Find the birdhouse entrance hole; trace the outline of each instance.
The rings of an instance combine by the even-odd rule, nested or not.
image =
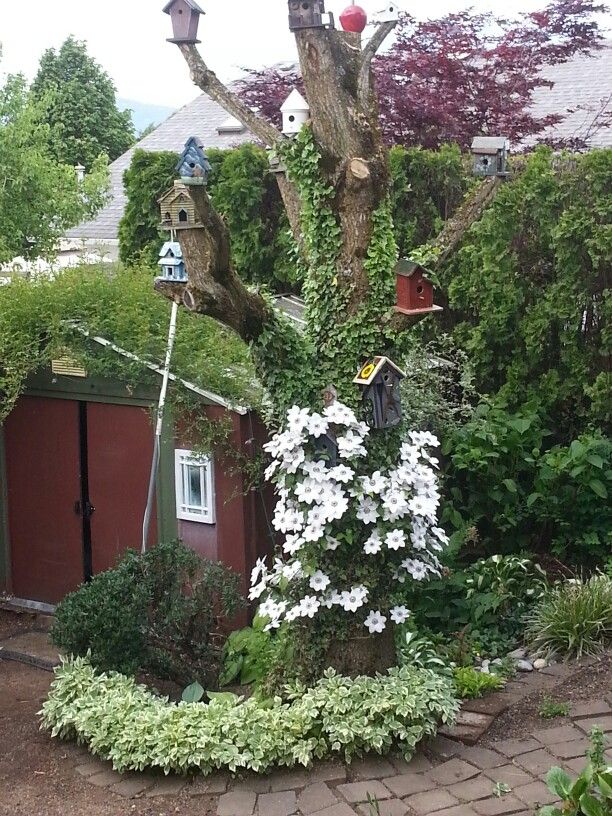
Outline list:
[[[179,222],[180,222],[184,223],[188,221],[188,215],[186,211],[187,210],[182,209],[179,211],[178,218]]]

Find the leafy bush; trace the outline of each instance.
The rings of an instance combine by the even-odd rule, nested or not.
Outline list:
[[[54,643],[65,653],[82,656],[89,654],[92,665],[102,670],[116,670],[128,674],[146,670],[186,685],[196,680],[211,688],[218,684],[222,639],[219,633],[219,617],[232,617],[240,606],[239,577],[221,564],[204,561],[194,552],[179,542],[157,545],[143,556],[129,550],[115,569],[100,574],[68,596],[59,604],[51,636]]]
[[[99,674],[86,659],[78,658],[60,665],[41,714],[43,726],[62,739],[75,738],[86,743],[93,754],[111,760],[117,771],[162,768],[166,773],[209,772],[217,769],[265,771],[275,765],[309,764],[313,759],[339,753],[347,759],[366,751],[386,752],[395,747],[410,757],[421,738],[435,733],[438,721],[451,722],[457,710],[451,681],[428,671],[407,668],[389,670],[388,676],[344,678],[330,670],[311,689],[295,685],[286,702],[277,697],[263,702],[253,698],[247,700],[228,694],[217,696],[208,704],[179,702],[176,706],[152,694],[131,679],[116,673]]]
[[[231,633],[223,648],[223,668],[220,677],[220,685],[229,685],[237,681],[242,685],[259,684],[267,678],[274,666],[280,662],[286,663],[292,660],[292,648],[288,635],[288,627],[282,627],[274,632],[264,631],[267,620],[256,616],[252,626]]]
[[[612,638],[612,579],[604,575],[596,575],[587,580],[579,579],[568,581],[553,588],[542,598],[529,617],[526,637],[532,648],[547,656],[562,655],[579,657],[584,654],[594,654],[602,651]]]
[[[469,666],[455,668],[453,674],[458,696],[463,699],[472,699],[479,698],[490,691],[498,689],[504,686],[505,682],[503,678],[496,674],[481,672]]]
[[[554,806],[547,806],[539,810],[539,816],[612,816],[612,765],[606,764],[604,755],[605,745],[603,732],[598,728],[594,728],[591,733],[591,747],[588,764],[575,781],[560,767],[553,767],[547,775],[546,780],[550,791],[561,799],[563,803],[561,808]]]

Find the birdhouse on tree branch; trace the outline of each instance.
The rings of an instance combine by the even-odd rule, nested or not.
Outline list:
[[[475,137],[470,148],[474,158],[473,172],[476,176],[497,176],[504,177],[508,175],[507,168],[507,163],[510,146],[509,141],[506,137]]]
[[[191,137],[187,142],[176,167],[176,172],[180,175],[182,183],[189,185],[205,186],[209,175],[212,169],[202,145],[198,139]]]
[[[309,28],[324,28],[326,25],[333,28],[333,16],[330,14],[326,16],[324,0],[289,0],[288,4],[289,10],[289,27],[292,32]],[[328,20],[323,20],[325,16]]]
[[[194,0],[170,0],[163,9],[164,13],[170,14],[173,28],[173,38],[168,41],[177,44],[196,44],[200,42],[197,37],[199,18],[204,12]]]
[[[405,378],[406,374],[388,358],[383,356],[379,356],[366,363],[352,382],[360,386],[362,393],[362,400],[365,416],[365,420],[370,427],[377,429],[387,429],[397,426],[401,421],[401,403],[400,386],[401,380]]]
[[[281,107],[283,123],[282,130],[285,135],[294,136],[299,133],[303,125],[309,121],[310,117],[310,108],[307,102],[297,89],[294,89]]]
[[[194,229],[203,228],[203,225],[196,211],[195,206],[188,189],[185,185],[177,181],[172,189],[165,193],[158,201],[161,212],[161,228],[169,230]]]
[[[396,267],[396,284],[397,298],[396,311],[407,315],[416,315],[439,311],[442,311],[442,307],[434,305],[434,287],[428,276],[428,271],[422,266],[407,259],[400,259]]]
[[[389,1],[384,5],[385,6],[376,13],[374,18],[375,22],[381,24],[391,22],[397,22],[399,19],[399,9],[396,3]]]
[[[165,242],[160,252],[158,264],[161,268],[162,273],[161,278],[166,281],[173,282],[187,282],[187,274],[180,244],[175,241]]]

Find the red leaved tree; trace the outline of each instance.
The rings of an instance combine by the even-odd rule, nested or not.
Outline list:
[[[406,13],[402,16],[394,43],[387,52],[376,57],[373,63],[377,86],[383,135],[388,144],[417,145],[434,148],[445,142],[455,142],[466,148],[476,134],[507,134],[515,145],[527,137],[535,137],[564,118],[564,111],[538,118],[530,111],[534,90],[554,84],[542,77],[542,68],[569,60],[576,53],[586,53],[601,46],[601,37],[595,15],[605,10],[605,6],[588,0],[555,0],[542,11],[524,14],[514,20],[467,11],[420,23]],[[278,67],[252,72],[240,84],[242,98],[276,124],[280,123],[279,108],[293,87],[302,88],[301,80],[294,66]]]

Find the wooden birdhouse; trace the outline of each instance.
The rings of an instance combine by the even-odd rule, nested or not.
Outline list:
[[[170,14],[173,28],[173,38],[168,40],[176,44],[196,44],[200,42],[197,38],[197,35],[200,15],[205,13],[194,0],[170,0],[163,9],[164,13]]]
[[[475,137],[471,146],[471,151],[474,158],[473,171],[475,175],[482,176],[499,176],[503,177],[507,175],[507,163],[510,145],[509,140],[505,137]]]
[[[323,460],[326,464],[326,468],[332,468],[336,466],[338,462],[338,448],[336,440],[331,434],[327,433],[320,436],[314,439],[314,446],[316,457]]]
[[[325,16],[325,5],[324,0],[289,0],[288,4],[289,10],[289,27],[291,31],[295,31],[307,28],[321,28],[325,27],[324,14]]]
[[[407,259],[400,259],[396,267],[396,280],[397,302],[395,310],[403,314],[414,315],[442,311],[442,307],[434,305],[434,287],[429,279],[427,270],[422,266]]]
[[[165,193],[158,201],[161,212],[161,228],[169,230],[203,228],[203,225],[197,214],[194,203],[185,184],[177,181],[172,189]]]
[[[294,136],[299,133],[303,125],[309,121],[310,117],[310,108],[307,102],[297,89],[294,89],[281,107],[283,123],[282,130],[285,135]]]
[[[375,22],[380,23],[397,22],[399,19],[399,9],[396,3],[390,1],[386,3],[384,7],[377,12],[375,16]]]
[[[176,167],[176,171],[180,176],[183,183],[187,185],[196,185],[205,186],[212,168],[201,143],[196,137],[190,137],[186,143],[182,154]]]
[[[162,271],[161,278],[166,281],[173,282],[187,282],[187,274],[180,244],[175,241],[165,242],[160,252],[158,264]]]
[[[362,393],[362,400],[365,416],[365,420],[370,427],[377,429],[388,429],[397,426],[401,421],[402,414],[401,407],[400,382],[407,375],[388,358],[381,355],[366,363],[352,382],[360,386]]]

